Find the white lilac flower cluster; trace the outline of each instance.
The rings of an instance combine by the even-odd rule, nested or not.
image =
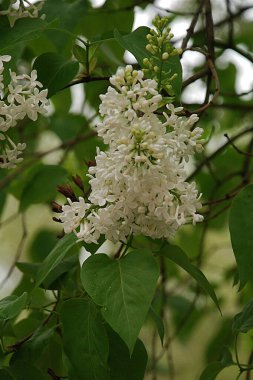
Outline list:
[[[1,11],[0,10],[0,15],[7,15],[9,18],[11,27],[13,27],[15,23],[18,19],[30,17],[28,18],[37,18],[39,17],[39,13],[44,5],[45,1],[40,1],[35,4],[34,4],[27,0],[10,0],[9,6],[7,10]],[[44,14],[39,18],[43,19],[46,18]]]
[[[48,105],[47,90],[38,89],[44,86],[37,80],[37,74],[36,69],[32,71],[30,76],[26,74],[18,75],[14,72],[9,70],[10,80],[7,86],[4,85],[4,63],[11,61],[11,56],[5,55],[0,57],[0,168],[14,168],[22,159],[21,155],[26,146],[24,143],[18,143],[17,145],[7,136],[6,132],[11,128],[16,126],[19,121],[27,117],[34,121],[38,119],[38,114],[45,114]]]
[[[129,236],[139,234],[155,238],[170,238],[174,236],[178,228],[183,224],[200,222],[204,218],[196,212],[201,206],[195,183],[187,183],[186,178],[185,163],[195,151],[201,151],[203,142],[200,138],[202,133],[202,129],[194,126],[198,119],[197,115],[192,115],[188,118],[176,115],[183,108],[176,108],[171,104],[167,106],[169,116],[165,113],[159,117],[156,113],[162,98],[157,89],[157,82],[150,79],[144,79],[144,72],[134,70],[130,65],[124,69],[120,68],[110,80],[113,87],[109,87],[107,93],[101,97],[100,113],[104,120],[96,126],[98,134],[109,146],[107,152],[97,150],[96,165],[89,168],[89,173],[91,190],[87,203],[81,196],[78,201],[68,200],[68,204],[63,206],[60,218],[66,233],[74,232],[79,239],[87,243],[96,242],[101,234],[113,242],[121,241],[126,242]]]

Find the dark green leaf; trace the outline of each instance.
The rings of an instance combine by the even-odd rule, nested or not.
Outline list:
[[[147,363],[147,353],[142,341],[138,339],[134,347],[132,355],[130,357],[128,349],[124,342],[120,338],[108,325],[107,333],[108,332],[110,348],[109,351],[109,360],[108,360],[111,372],[111,380],[143,380],[146,367]]]
[[[159,273],[157,264],[150,252],[144,251],[132,251],[124,257],[118,260],[112,260],[107,256],[103,254],[93,255],[86,260],[82,268],[81,278],[84,287],[95,303],[103,307],[102,312],[105,319],[109,324],[120,336],[125,341],[131,353],[140,330],[144,322],[153,297]]]
[[[6,297],[0,301],[0,319],[2,319],[7,320],[15,317],[23,310],[26,305],[27,299],[27,293],[25,292],[20,296],[18,297],[14,295]]]
[[[245,333],[249,331],[249,330],[253,328],[253,299],[248,302],[248,304],[243,308],[242,312],[241,312],[234,317],[233,328],[234,331],[236,332],[240,332]]]
[[[63,168],[59,166],[55,165],[38,165],[29,178],[25,185],[21,195],[20,204],[20,209],[23,210],[27,209],[30,205],[38,203],[48,202],[54,199],[56,195],[57,189],[57,185],[64,183],[67,179],[67,171]]]
[[[47,23],[40,19],[23,19],[19,20],[15,23],[15,27],[11,28],[7,17],[3,17],[1,14],[0,31],[1,38],[0,41],[0,51],[4,50],[20,43],[38,38],[46,27]]]
[[[76,243],[77,237],[73,234],[68,234],[63,237],[49,254],[43,263],[37,275],[35,286],[39,286],[53,269],[61,262],[67,253]]]
[[[194,278],[202,289],[209,295],[219,310],[220,310],[219,303],[213,288],[203,273],[196,267],[191,263],[187,255],[183,252],[181,248],[177,246],[166,244],[160,252],[160,254],[172,261],[178,265],[182,268]]]
[[[51,53],[45,53],[36,58],[34,63],[33,68],[37,70],[38,76],[38,80],[43,84],[44,88],[48,88],[48,97],[50,97],[59,91],[63,89],[66,85],[70,83],[77,73],[79,68],[78,62],[74,61],[66,61],[65,58],[58,54],[53,52]]]
[[[2,368],[4,369],[0,369],[0,378],[3,380],[17,380],[17,378],[12,374],[11,373],[9,368]]]
[[[253,223],[253,184],[247,186],[234,198],[230,212],[229,219],[229,225],[231,241],[234,253],[237,263],[239,272],[240,284],[240,289],[242,289],[248,280],[252,279],[253,269],[253,241],[252,237]]]
[[[155,309],[151,306],[149,312],[157,327],[158,333],[162,344],[163,344],[164,334],[164,326],[162,318],[158,315]]]
[[[14,366],[16,362],[30,362],[36,365],[41,362],[42,357],[47,350],[50,342],[54,334],[55,326],[49,328],[47,325],[43,326],[40,322],[40,327],[34,332],[30,339],[23,343],[19,348],[14,354],[11,359],[11,365]]]
[[[61,317],[63,325],[63,334],[64,350],[68,358],[69,376],[70,380],[108,380],[108,375],[107,361],[109,350],[108,340],[104,326],[93,303],[87,300],[81,299],[71,299],[64,302],[61,311]]]
[[[13,375],[14,375],[15,379],[20,380],[45,380],[45,378],[40,370],[33,365],[32,363],[24,361],[15,361],[13,365],[11,365],[10,370]]]

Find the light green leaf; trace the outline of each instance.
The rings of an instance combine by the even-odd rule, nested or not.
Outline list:
[[[38,287],[55,267],[60,263],[68,252],[76,243],[77,237],[73,234],[67,234],[60,240],[54,248],[49,254],[44,261],[39,270],[37,274],[36,279],[35,287]]]
[[[241,312],[236,315],[235,314],[233,325],[233,331],[237,332],[246,333],[251,329],[253,329],[253,299],[248,302],[248,304],[243,308],[242,312]]]
[[[77,73],[79,68],[78,62],[74,61],[66,61],[65,58],[58,54],[53,52],[51,53],[45,53],[36,58],[34,63],[33,68],[37,70],[38,76],[38,80],[43,84],[44,88],[48,88],[48,97],[50,97],[59,91],[63,89],[66,85],[70,83]]]
[[[102,312],[105,319],[113,329],[117,332],[127,345],[131,354],[139,332],[144,322],[154,294],[159,272],[157,264],[155,260],[149,252],[144,251],[132,251],[124,257],[118,260],[111,260],[107,255],[101,254],[92,256],[87,259],[82,267],[81,278],[84,287],[95,303],[103,307]]]
[[[231,242],[238,267],[240,283],[240,290],[244,287],[248,280],[252,279],[253,269],[253,240],[252,236],[253,226],[253,184],[247,186],[234,198],[230,212],[229,219],[229,226]]]
[[[203,273],[196,267],[191,263],[187,255],[183,251],[180,247],[172,245],[166,244],[159,253],[164,257],[172,261],[178,265],[188,273],[196,280],[199,285],[211,298],[219,310],[220,311],[219,303],[213,288]]]
[[[20,296],[18,297],[14,295],[9,296],[5,298],[0,301],[0,320],[7,320],[15,317],[25,308],[27,300],[27,293],[25,292]]]
[[[150,30],[148,27],[142,26],[135,30],[129,34],[123,36],[116,29],[114,33],[115,38],[119,43],[123,47],[127,50],[132,53],[141,67],[146,68],[143,64],[143,59],[152,57],[151,53],[146,50],[147,41],[146,36]],[[178,56],[174,56],[169,58],[169,60],[163,62],[163,71],[170,74],[170,76],[177,73],[177,77],[173,80],[171,84],[177,100],[181,99],[180,98],[182,82],[182,69],[179,57]],[[162,74],[162,81],[164,78]]]
[[[68,364],[69,370],[69,378],[74,380],[109,380],[107,362],[109,351],[109,347],[108,340],[104,326],[98,314],[98,311],[95,306],[91,301],[82,299],[71,299],[64,302],[61,311],[61,318],[63,326],[63,338],[64,350],[69,362]]]

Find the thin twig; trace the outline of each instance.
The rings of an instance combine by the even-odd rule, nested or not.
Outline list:
[[[237,152],[242,155],[250,157],[253,157],[253,154],[248,152],[244,152],[236,146],[230,138],[226,132],[224,135],[228,140],[231,145],[236,151]]]
[[[210,161],[211,161],[215,158],[224,150],[231,144],[229,143],[231,142],[227,141],[220,147],[211,154],[205,158],[200,162],[196,168],[192,173],[187,179],[187,181],[189,181],[193,179],[196,174]],[[253,127],[250,127],[246,129],[242,131],[241,131],[235,135],[230,138],[230,140],[234,142],[235,141],[241,137],[251,132],[253,132]]]
[[[190,25],[188,29],[187,28],[187,33],[183,40],[181,45],[181,49],[184,51],[185,50],[190,39],[194,32],[195,27],[197,23],[198,19],[204,5],[204,0],[201,0],[199,6],[196,11],[193,17]]]

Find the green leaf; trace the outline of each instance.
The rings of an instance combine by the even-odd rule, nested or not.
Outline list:
[[[249,280],[252,279],[253,267],[253,241],[252,237],[253,223],[253,186],[252,184],[245,187],[233,200],[230,212],[229,219],[229,226],[231,242],[238,267],[240,283],[240,289],[242,289]]]
[[[0,29],[0,33],[1,37],[0,42],[0,52],[3,50],[7,51],[7,49],[16,45],[20,43],[32,40],[38,38],[46,27],[47,25],[46,21],[39,19],[20,19],[15,23],[15,27],[11,28],[7,17],[3,17],[1,14]]]
[[[74,44],[73,49],[73,53],[74,57],[78,60],[77,61],[84,64],[86,61],[86,52],[85,48],[84,48],[77,44]]]
[[[11,359],[11,365],[14,366],[16,362],[30,362],[37,366],[41,365],[42,358],[47,351],[51,340],[55,332],[55,326],[49,328],[47,325],[43,326],[43,321],[42,321],[31,337],[19,347],[13,355]]]
[[[70,83],[77,73],[79,68],[78,62],[74,61],[66,61],[64,57],[56,53],[50,52],[52,53],[45,53],[36,58],[34,63],[33,68],[37,70],[38,76],[38,80],[43,84],[44,88],[48,88],[48,97],[50,97],[59,91],[63,89],[66,85]]]
[[[5,298],[0,301],[0,320],[2,319],[7,320],[15,317],[25,308],[27,300],[27,293],[25,292],[20,296],[18,297],[14,295],[9,296]]]
[[[28,179],[23,189],[20,200],[20,210],[25,211],[30,205],[34,204],[52,201],[56,195],[57,191],[57,185],[66,182],[67,178],[67,171],[63,168],[57,165],[43,165],[41,164],[36,167],[28,178]]]
[[[162,318],[161,318],[153,307],[152,304],[149,311],[149,312],[154,321],[156,325],[161,342],[162,346],[163,345],[164,333],[164,326]]]
[[[9,368],[2,368],[4,369],[0,369],[0,378],[4,380],[17,380],[17,378],[13,376],[15,375],[11,374]]]
[[[198,284],[211,298],[219,310],[220,311],[219,303],[213,288],[203,273],[196,267],[191,263],[187,255],[183,251],[180,247],[172,245],[166,244],[159,253],[166,258],[172,261],[178,265],[188,273],[196,280]]]
[[[147,27],[143,26],[124,36],[120,34],[118,30],[115,30],[114,35],[116,40],[118,41],[120,45],[133,54],[139,64],[142,68],[146,68],[143,64],[143,59],[152,57],[152,54],[146,50],[147,41],[146,36],[151,30]],[[180,61],[179,56],[170,57],[168,61],[163,61],[163,69],[166,73],[170,72],[170,76],[177,73],[177,77],[173,80],[171,84],[177,100],[181,99],[180,98],[182,82],[182,67]],[[161,80],[166,79],[163,74]]]
[[[77,266],[77,264],[79,268],[80,266],[78,259],[78,255],[73,255],[62,261],[52,270],[50,272],[43,282],[43,286],[47,289],[58,289],[58,281],[60,277],[61,276],[71,271],[71,269]]]
[[[108,340],[105,329],[97,310],[94,304],[88,300],[80,299],[71,299],[64,302],[61,311],[61,318],[63,326],[63,338],[64,350],[68,358],[69,376],[70,380],[108,380],[108,375],[107,360],[109,352],[109,347]]]
[[[246,333],[251,329],[253,328],[253,299],[248,302],[248,304],[243,308],[242,312],[238,313],[234,318],[233,327],[233,331],[237,332]]]
[[[231,365],[232,364],[227,364],[220,362],[214,362],[210,364],[209,364],[202,373],[199,380],[212,380],[216,379],[217,375],[225,368]]]
[[[27,361],[28,362],[24,361],[18,360],[14,362],[14,363],[10,368],[11,373],[14,375],[15,379],[20,380],[35,380],[33,379],[40,380],[45,380],[45,378],[40,370],[34,366],[34,365]]]
[[[107,255],[101,254],[90,256],[84,263],[81,274],[81,279],[84,287],[95,303],[103,307],[102,312],[104,318],[126,343],[131,354],[139,332],[144,322],[154,294],[159,272],[157,264],[149,251],[142,251],[132,251],[123,258],[116,260],[111,260]]]
[[[67,234],[60,240],[54,248],[49,254],[43,263],[38,272],[36,280],[35,287],[38,287],[55,267],[61,262],[67,253],[76,243],[77,237],[73,234]]]
[[[107,331],[109,338],[109,342],[110,346],[109,351],[109,360],[108,360],[111,372],[111,380],[143,380],[148,359],[146,350],[141,340],[137,339],[137,341],[134,347],[131,357],[127,347],[120,337],[107,325]]]

